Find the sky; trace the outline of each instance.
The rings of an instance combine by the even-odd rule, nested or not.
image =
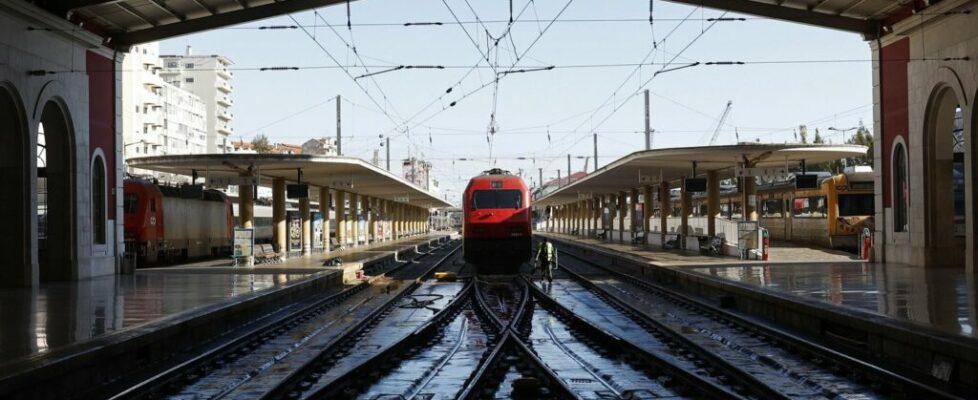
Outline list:
[[[345,4],[161,41],[161,54],[183,53],[189,44],[195,54],[220,54],[233,60],[234,140],[266,134],[271,141],[300,144],[311,137],[336,136],[336,95],[341,95],[343,154],[369,160],[378,149],[384,166],[383,138],[391,138],[391,170],[400,175],[400,160],[411,155],[430,160],[443,195],[455,204],[468,179],[493,166],[523,174],[529,184],[537,184],[540,167],[545,181],[566,173],[568,153],[572,156],[572,171],[594,168],[592,132],[598,135],[598,167],[644,147],[644,89],[651,90],[651,125],[655,132],[653,148],[707,145],[729,100],[733,104],[715,144],[734,144],[737,131],[740,141],[795,142],[795,129],[803,123],[834,143],[842,142],[841,133],[827,128],[850,128],[862,121],[872,130],[872,75],[870,47],[856,34],[654,0],[651,25],[647,0],[513,0],[512,25],[509,1],[461,0],[362,0]],[[401,65],[443,68],[406,68],[382,72]],[[732,21],[710,21],[720,16],[738,18]],[[278,25],[298,26],[294,29],[266,29]],[[735,65],[706,65],[730,61],[746,63]],[[286,70],[259,70],[270,67],[299,67]]]

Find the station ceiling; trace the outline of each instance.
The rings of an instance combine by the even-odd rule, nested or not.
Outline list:
[[[189,176],[196,172],[200,178],[252,176],[260,176],[260,186],[271,186],[273,178],[283,178],[289,183],[298,183],[298,169],[302,171],[301,182],[317,187],[326,187],[350,193],[355,193],[425,208],[451,207],[449,203],[387,171],[357,158],[304,155],[269,154],[196,154],[192,155],[174,155],[131,158],[127,161],[128,167]]]
[[[58,16],[85,24],[86,28],[111,39],[110,45],[117,48],[218,28],[346,2],[348,0],[24,0],[36,4]],[[868,38],[876,36],[881,21],[885,21],[895,15],[910,15],[916,2],[911,0],[667,0],[672,2],[706,7],[860,33]]]
[[[565,204],[580,200],[582,196],[587,198],[626,191],[664,181],[673,181],[692,176],[694,161],[698,177],[709,171],[717,171],[720,179],[734,177],[736,166],[746,160],[758,168],[797,167],[803,160],[807,165],[865,155],[868,148],[860,145],[776,144],[740,144],[738,145],[676,148],[637,151],[621,158],[580,179],[562,187],[536,200],[533,204],[544,206]]]

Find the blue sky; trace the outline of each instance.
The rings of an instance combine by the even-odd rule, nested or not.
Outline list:
[[[527,9],[501,43],[487,54],[504,71],[523,53],[517,67],[557,66],[554,70],[509,74],[500,79],[495,101],[497,132],[493,137],[491,154],[497,167],[526,173],[528,182],[538,178],[537,168],[544,168],[545,180],[566,169],[566,155],[591,156],[591,131],[599,132],[599,166],[644,147],[644,116],[641,86],[652,90],[652,120],[656,147],[706,145],[728,99],[734,106],[716,143],[733,144],[735,126],[742,141],[794,142],[793,129],[803,123],[838,143],[842,138],[827,127],[853,127],[861,120],[872,126],[872,73],[869,46],[855,34],[735,14],[725,17],[746,17],[747,21],[709,22],[722,12],[655,0],[655,23],[650,28],[648,1],[594,0],[514,0],[515,13]],[[505,31],[510,14],[508,1],[440,0],[364,0],[350,3],[352,32],[348,29],[345,5],[292,15],[347,69],[345,73],[302,29],[262,30],[259,26],[295,24],[288,16],[162,41],[161,53],[180,53],[190,44],[196,54],[221,54],[234,61],[234,137],[248,140],[262,132],[275,142],[300,143],[314,136],[335,135],[335,95],[343,95],[344,154],[370,159],[384,134],[392,137],[392,168],[400,174],[399,160],[409,154],[428,158],[450,200],[455,201],[468,178],[490,167],[490,150],[486,139],[494,97],[493,72],[486,62],[466,75],[488,49],[485,27],[494,38]],[[399,70],[353,81],[350,77],[364,74],[363,62],[375,73],[388,65],[439,65],[446,69]],[[730,66],[698,66],[663,73],[648,81],[655,71],[696,62],[745,61],[753,64]],[[298,66],[298,71],[253,71],[248,68]],[[653,48],[653,32],[658,45],[647,62],[658,64],[635,68]],[[480,24],[455,24],[450,9],[463,21],[504,21]],[[445,22],[440,26],[402,26],[403,22]],[[572,169],[580,171],[585,160],[574,158]],[[344,44],[355,44],[363,64]],[[545,29],[563,8],[559,21]],[[397,23],[392,26],[370,26],[376,23]]]

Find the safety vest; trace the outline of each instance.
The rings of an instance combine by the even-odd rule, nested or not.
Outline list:
[[[547,242],[547,243],[542,244],[538,252],[538,258],[542,260],[553,261],[555,257],[555,249],[552,243]]]

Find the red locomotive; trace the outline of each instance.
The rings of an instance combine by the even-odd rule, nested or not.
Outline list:
[[[136,256],[138,266],[144,266],[210,256],[227,256],[231,251],[234,219],[232,205],[223,193],[213,190],[203,190],[198,186],[186,186],[180,187],[160,186],[148,181],[127,178],[124,182],[124,220],[126,252],[128,257]]]
[[[472,178],[468,184],[463,195],[463,249],[465,260],[477,266],[480,273],[515,273],[521,264],[531,259],[531,227],[530,196],[524,181],[519,177],[499,169],[492,169]]]

